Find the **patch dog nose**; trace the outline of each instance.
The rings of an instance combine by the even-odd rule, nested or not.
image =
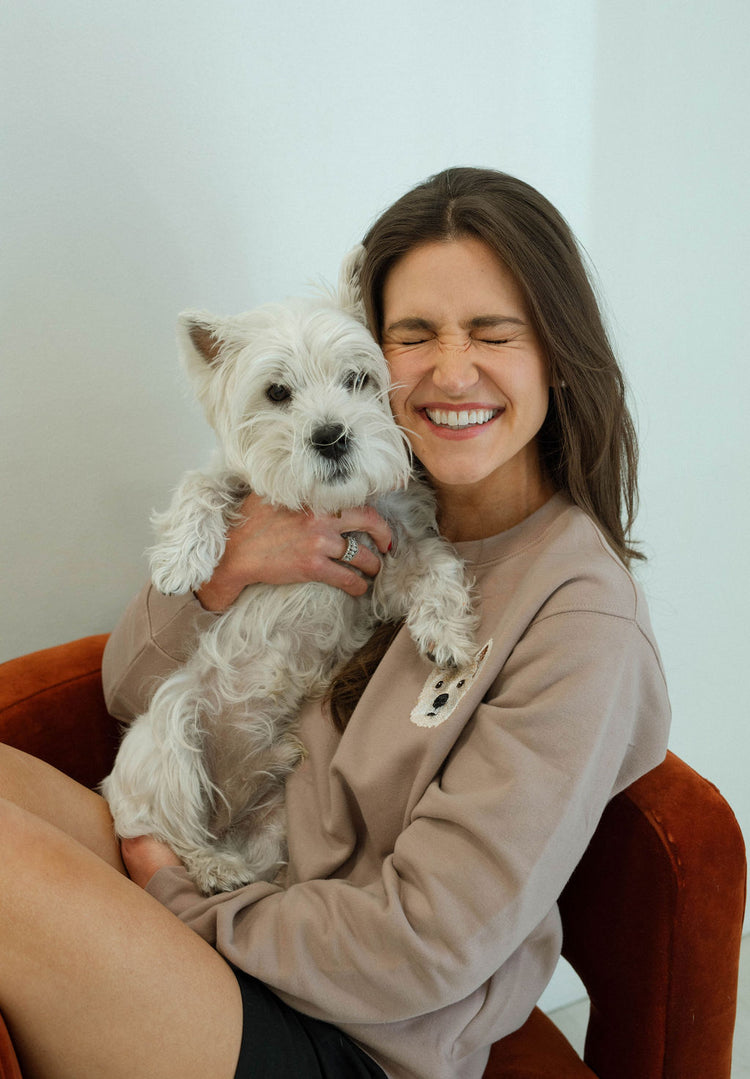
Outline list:
[[[346,454],[350,442],[344,425],[339,423],[330,424],[322,425],[314,430],[311,437],[311,444],[318,453],[325,458],[337,461]]]
[[[449,693],[442,693],[435,698],[433,702],[433,708],[438,709],[442,707],[446,704],[449,699]]]

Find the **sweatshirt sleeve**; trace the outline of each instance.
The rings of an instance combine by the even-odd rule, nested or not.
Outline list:
[[[510,655],[490,693],[469,720],[439,774],[429,784],[376,881],[362,888],[336,878],[299,883],[285,889],[255,884],[236,892],[202,899],[182,871],[161,870],[148,889],[231,961],[268,984],[286,1001],[307,1014],[339,1023],[393,1022],[425,1014],[462,999],[484,984],[546,920],[586,846],[610,797],[664,758],[670,711],[660,665],[650,642],[634,621],[588,610],[547,616],[533,624]]]
[[[110,637],[105,648],[102,665],[103,690],[109,713],[123,722],[128,722],[146,710],[151,696],[157,685],[175,669],[187,660],[194,649],[200,634],[211,625],[217,616],[203,608],[194,596],[164,596],[148,583],[131,602]]]

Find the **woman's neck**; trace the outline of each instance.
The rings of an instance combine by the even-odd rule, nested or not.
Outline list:
[[[516,486],[510,491],[490,500],[483,491],[478,491],[471,488],[436,487],[438,500],[438,522],[441,534],[452,542],[472,541],[487,538],[514,527],[539,509],[555,494],[555,488],[550,481],[543,479],[520,486]]]

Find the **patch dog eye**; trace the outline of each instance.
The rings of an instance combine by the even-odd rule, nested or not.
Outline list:
[[[355,392],[364,388],[370,383],[370,376],[366,372],[358,371],[360,372],[352,371],[347,374],[344,380],[344,385],[346,389]]]
[[[266,396],[272,403],[279,404],[290,400],[292,396],[291,390],[285,385],[277,383],[272,383],[266,390]]]

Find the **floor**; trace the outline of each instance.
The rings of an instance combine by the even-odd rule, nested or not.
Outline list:
[[[738,1006],[733,1055],[732,1079],[750,1079],[750,935],[744,937],[740,961],[739,989]],[[582,1055],[588,1012],[588,1001],[583,1001],[549,1012],[550,1016],[575,1048]]]

